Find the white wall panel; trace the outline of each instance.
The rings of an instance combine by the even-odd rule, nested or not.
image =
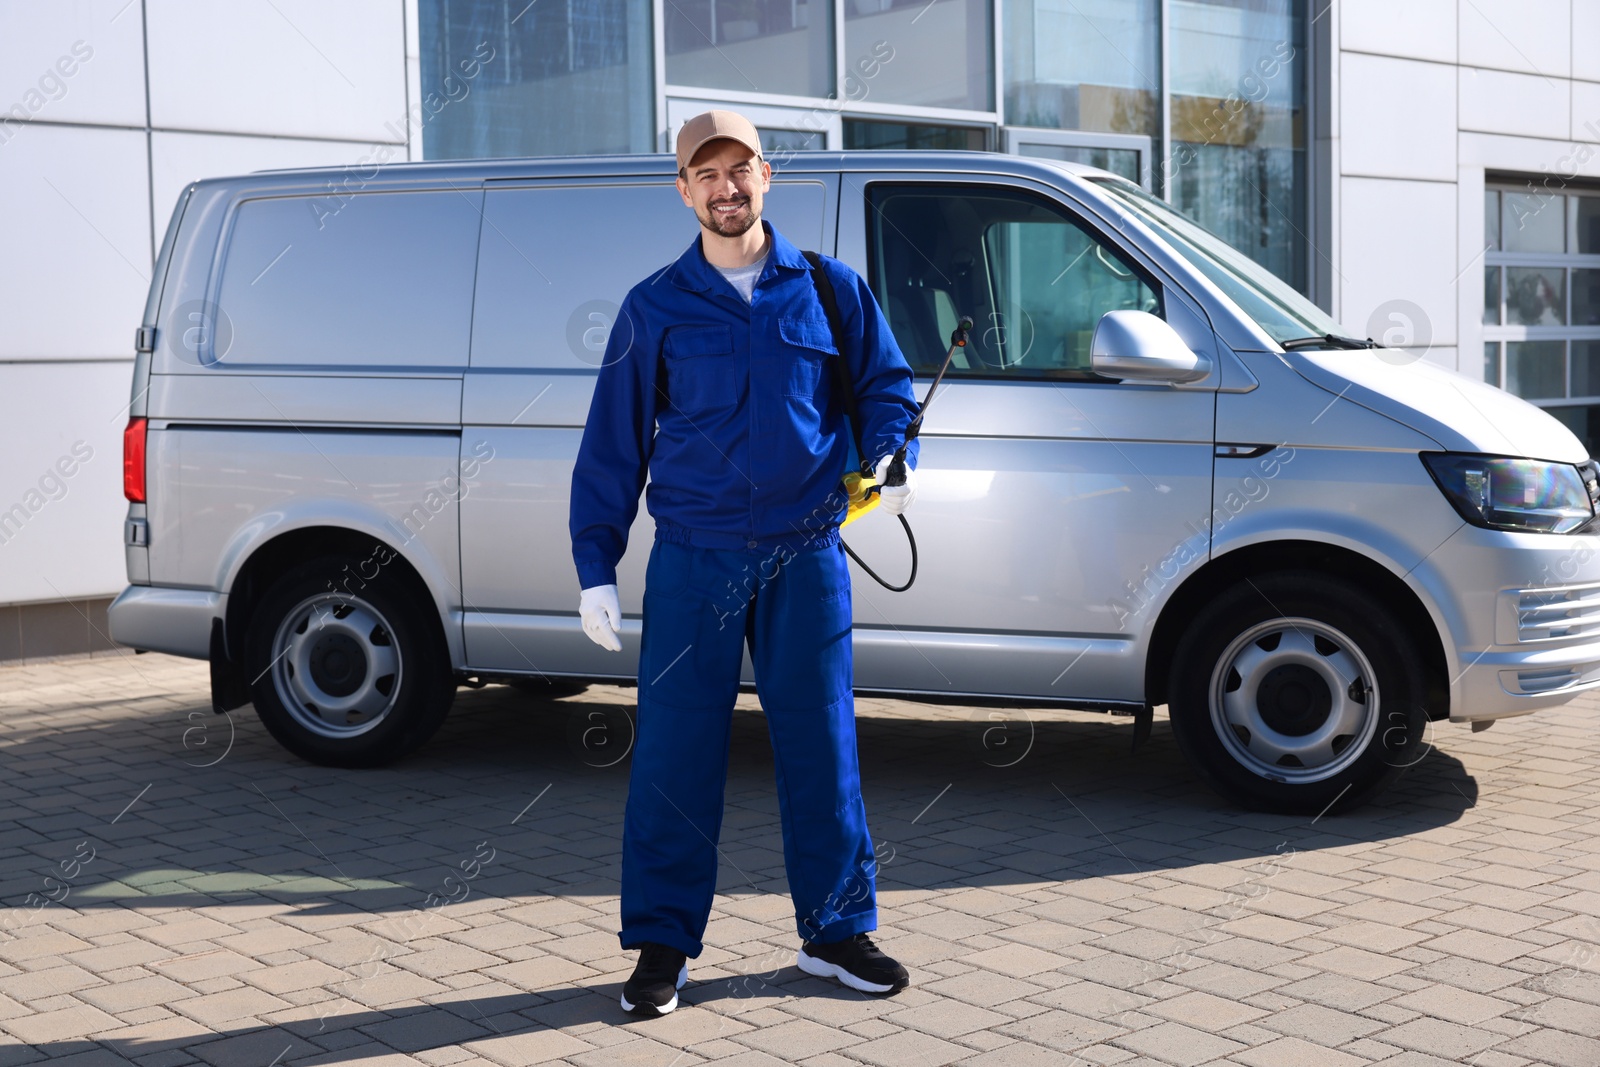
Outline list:
[[[1455,62],[1457,42],[1456,19],[1457,0],[1345,0],[1339,7],[1341,17],[1340,38],[1342,48],[1386,55]]]
[[[140,3],[123,0],[73,0],[69,2],[34,3],[6,0],[0,12],[0,111],[41,121],[145,125],[144,61]]]
[[[1341,179],[1342,215],[1340,272],[1344,278],[1338,319],[1350,329],[1361,333],[1379,306],[1390,300],[1407,300],[1423,309],[1434,345],[1455,345],[1457,307],[1455,298],[1456,252],[1456,191],[1452,184],[1345,177]]]
[[[417,0],[404,0],[405,18],[407,99],[413,105],[422,99],[421,85],[420,34],[420,14]],[[416,124],[416,117],[414,113],[408,116],[407,133],[408,142],[406,156],[407,160],[422,160],[422,127]]]
[[[1600,83],[1581,81],[1573,81],[1572,86],[1572,119],[1571,138],[1576,141],[1600,142]],[[1600,38],[1597,38],[1596,52],[1600,54]]]
[[[1572,77],[1600,82],[1600,48],[1596,44],[1600,39],[1600,0],[1572,0],[1572,26],[1570,40],[1574,43],[1572,59]],[[1587,42],[1587,46],[1577,46],[1576,42]]]
[[[1462,132],[1459,142],[1458,153],[1462,165],[1474,164],[1492,171],[1503,171],[1522,175],[1537,183],[1545,181],[1548,172],[1551,183],[1558,181],[1561,174],[1600,179],[1600,152],[1590,151],[1587,158],[1580,160],[1581,150],[1592,146],[1574,144],[1566,137],[1546,139],[1508,135]]]
[[[6,325],[0,332],[0,359],[33,358],[132,357],[133,337],[146,298],[152,261],[145,133],[108,128],[38,125],[27,129],[0,149],[0,203],[6,204],[4,254],[0,254],[0,313]]]
[[[1460,128],[1466,130],[1506,133],[1522,136],[1566,138],[1570,135],[1569,117],[1571,96],[1568,81],[1561,79],[1462,66],[1459,70]]]
[[[1453,181],[1455,177],[1456,121],[1456,70],[1451,65],[1348,53],[1342,56],[1340,84],[1344,142],[1341,163],[1344,174]],[[1399,99],[1406,102],[1404,108],[1394,105]]]
[[[1571,0],[1463,0],[1459,8],[1460,32],[1460,62],[1560,78],[1568,76],[1571,68]]]
[[[0,604],[112,595],[126,585],[121,525],[128,505],[122,495],[121,437],[132,375],[132,362],[0,364],[0,519]]]
[[[156,127],[403,142],[406,111],[402,5],[391,0],[343,0],[335,4],[304,0],[148,0],[152,122]],[[392,122],[398,135],[384,125]]]
[[[179,193],[189,182],[202,178],[241,174],[262,169],[349,164],[372,155],[376,146],[352,142],[305,140],[286,138],[155,131],[152,135],[152,169],[157,235],[163,234]],[[390,159],[403,160],[403,149],[395,149]]]
[[[1484,214],[1485,176],[1483,168],[1464,165],[1459,168],[1457,187],[1457,281],[1455,285],[1458,345],[1461,352],[1461,372],[1477,378],[1482,372],[1481,358],[1484,261],[1486,241]]]

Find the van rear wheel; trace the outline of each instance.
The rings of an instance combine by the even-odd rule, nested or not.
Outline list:
[[[1416,647],[1392,612],[1366,593],[1317,572],[1280,572],[1247,579],[1227,589],[1196,615],[1176,647],[1169,691],[1169,711],[1176,740],[1194,769],[1219,793],[1250,808],[1287,813],[1318,813],[1350,809],[1373,797],[1421,757],[1427,724],[1425,679]]]
[[[246,633],[245,656],[254,706],[265,727],[287,750],[313,763],[345,767],[373,767],[390,763],[419,747],[439,728],[453,701],[456,685],[442,636],[420,608],[409,588],[394,575],[381,571],[370,580],[349,580],[361,567],[357,558],[328,556],[294,567],[273,584],[257,607]]]

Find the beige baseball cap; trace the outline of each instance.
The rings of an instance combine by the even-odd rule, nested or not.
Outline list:
[[[762,154],[761,142],[755,126],[743,116],[729,110],[710,110],[687,120],[680,129],[676,143],[676,156],[679,170],[685,169],[701,147],[715,139],[732,139],[746,146],[758,157]]]

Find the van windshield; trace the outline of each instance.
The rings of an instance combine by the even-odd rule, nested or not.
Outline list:
[[[1107,177],[1089,179],[1156,231],[1210,281],[1220,289],[1277,342],[1342,333],[1341,327],[1315,304],[1259,264],[1156,197],[1124,179]]]

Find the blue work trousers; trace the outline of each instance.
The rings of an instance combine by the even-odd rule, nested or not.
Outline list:
[[[744,644],[749,643],[759,698],[767,718],[774,755],[786,870],[800,937],[825,944],[876,928],[875,861],[860,790],[853,707],[850,580],[842,546],[761,552],[700,548],[657,538],[647,566],[638,693],[638,730],[624,820],[620,939],[624,949],[655,941],[698,957],[716,886],[733,705],[736,699]]]

